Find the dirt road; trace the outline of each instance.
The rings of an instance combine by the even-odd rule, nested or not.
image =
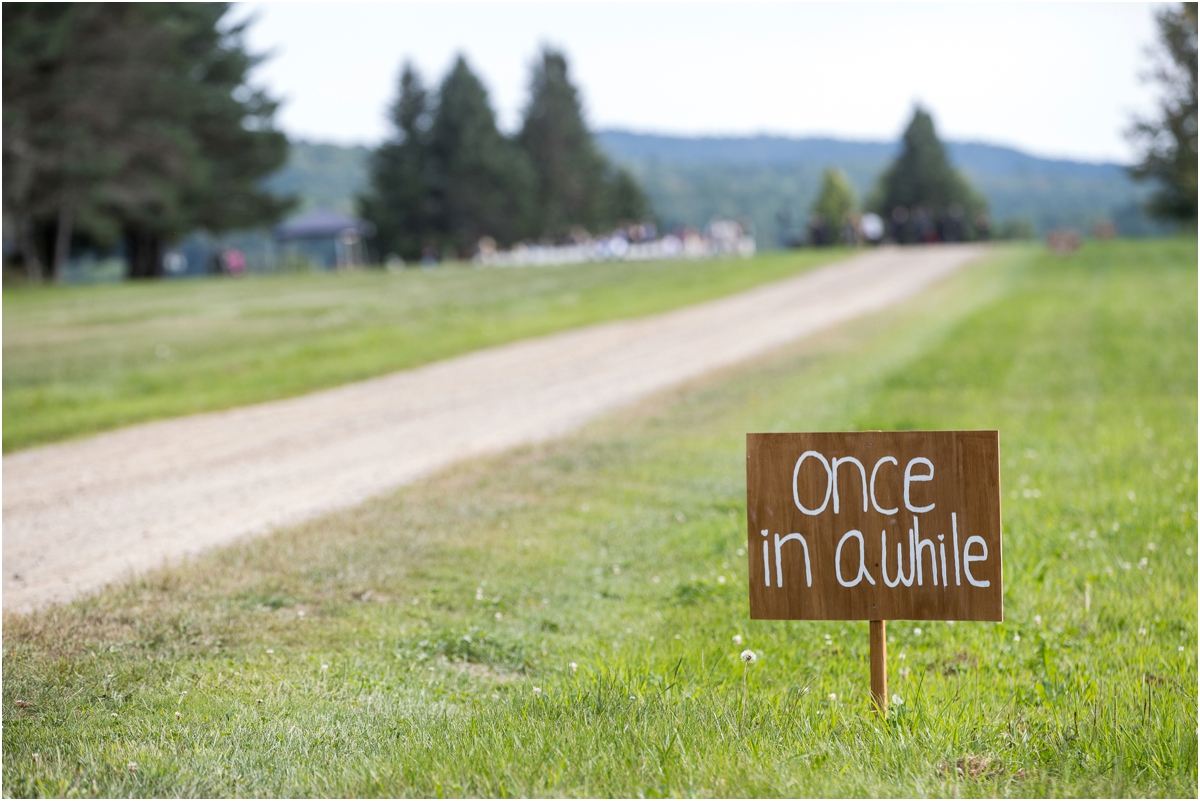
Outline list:
[[[69,599],[164,562],[366,500],[461,459],[562,435],[603,413],[702,374],[770,351],[830,325],[892,305],[980,256],[984,250],[972,245],[900,250],[885,249],[726,298],[647,318],[602,324],[483,350],[426,366],[288,400],[136,426],[75,441],[18,452],[3,458],[3,608],[22,611]]]

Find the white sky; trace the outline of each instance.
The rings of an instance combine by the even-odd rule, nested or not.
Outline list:
[[[487,86],[502,129],[515,130],[527,97],[530,66],[543,42],[564,48],[592,127],[685,135],[722,134],[825,135],[857,139],[895,139],[917,100],[931,109],[942,137],[1010,145],[1043,156],[1129,162],[1134,154],[1122,136],[1132,112],[1152,113],[1156,89],[1139,78],[1151,65],[1145,50],[1155,43],[1154,4],[954,4],[498,3],[273,3],[241,5],[233,15],[257,17],[247,37],[251,50],[275,54],[255,72],[255,80],[285,101],[277,121],[292,136],[330,142],[376,144],[389,135],[386,110],[395,97],[402,61],[412,59],[429,85],[439,83],[459,51]]]

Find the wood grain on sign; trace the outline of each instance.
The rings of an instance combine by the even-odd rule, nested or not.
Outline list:
[[[750,611],[752,619],[1003,620],[1001,526],[998,431],[918,431],[758,434],[747,434],[747,473]]]

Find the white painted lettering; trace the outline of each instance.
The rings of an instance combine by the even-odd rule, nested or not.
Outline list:
[[[881,568],[884,582],[889,587],[893,588],[902,583],[907,587],[911,587],[915,576],[915,570],[914,553],[911,529],[909,536],[910,569],[908,575],[904,576],[902,546],[900,542],[896,542],[897,562],[897,574],[895,580],[889,580],[887,573],[887,533],[885,529],[881,532],[882,548],[882,559]]]
[[[923,551],[928,547],[930,558],[930,564],[933,575],[932,582],[935,587],[938,583],[936,549],[933,539],[921,539],[919,532],[919,519],[914,517],[914,526],[913,533],[915,537],[916,547],[915,553],[916,557],[917,585],[923,587]]]
[[[866,472],[864,467],[860,461],[853,457],[834,457],[832,461],[834,514],[838,514],[840,510],[840,504],[838,482],[838,467],[842,464],[849,463],[857,466],[860,472],[862,491],[863,512],[868,512],[868,494]]]
[[[875,581],[867,569],[865,562],[865,541],[861,532],[857,530],[851,530],[844,535],[839,542],[835,554],[835,569],[837,581],[844,587],[852,587],[858,585],[861,581],[865,577],[871,585],[875,585]],[[850,537],[856,539],[859,547],[859,567],[857,575],[853,581],[848,582],[843,579],[841,568],[841,558],[842,548]]]
[[[889,462],[894,465],[898,465],[897,459],[891,456],[885,456],[877,461],[872,471],[870,481],[870,497],[871,503],[877,512],[887,515],[898,514],[898,508],[885,509],[880,506],[875,493],[875,484],[878,471],[882,465]]]
[[[911,484],[917,482],[927,482],[932,481],[934,474],[934,466],[929,459],[922,457],[916,457],[907,464],[904,475],[904,503],[906,508],[913,513],[923,513],[931,511],[935,508],[935,504],[919,507],[913,505],[910,497]],[[918,464],[927,466],[929,470],[928,474],[913,474],[913,467]]]
[[[810,450],[803,453],[796,462],[793,474],[793,496],[795,504],[802,513],[812,516],[822,513],[828,505],[834,482],[833,472],[830,463],[823,455],[818,452]],[[827,475],[827,484],[823,504],[813,511],[805,507],[801,502],[798,495],[798,477],[801,465],[810,456],[819,459],[825,468]]]
[[[957,518],[956,513],[952,513],[953,548],[952,549],[954,553],[955,565],[956,586],[961,586],[960,569],[960,563],[959,544],[957,526]]]
[[[963,553],[964,571],[968,581],[972,586],[981,587],[990,587],[990,581],[986,580],[982,581],[975,579],[972,574],[970,566],[972,562],[986,561],[988,554],[987,543],[980,536],[971,536],[966,540]],[[977,542],[983,548],[983,556],[975,556],[971,555],[970,551],[972,544]]]
[[[805,538],[797,533],[792,533],[782,538],[778,534],[774,534],[775,546],[775,562],[777,587],[783,588],[783,579],[781,549],[782,545],[791,540],[798,540],[803,548],[805,567],[806,585],[812,587],[812,578],[809,551]]]

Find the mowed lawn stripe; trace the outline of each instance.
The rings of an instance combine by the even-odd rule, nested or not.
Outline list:
[[[462,267],[387,272],[260,276],[237,280],[222,278],[83,287],[28,287],[4,290],[4,452],[139,422],[289,397],[442,359],[488,346],[598,322],[643,316],[727,295],[846,257],[848,250],[764,254],[753,259],[590,264],[526,269],[477,269]]]
[[[1032,248],[1011,249],[904,305],[605,419],[566,440],[460,466],[380,500],[156,573],[88,600],[28,616],[4,617],[4,791],[13,795],[242,795],[1191,796],[1196,788],[1196,241],[1092,243],[1067,259]],[[870,714],[866,623],[749,622],[745,586],[744,432],[908,427],[1000,429],[1004,505],[1005,623],[891,623],[892,714],[885,724]],[[745,726],[741,726],[742,648],[755,649]]]

